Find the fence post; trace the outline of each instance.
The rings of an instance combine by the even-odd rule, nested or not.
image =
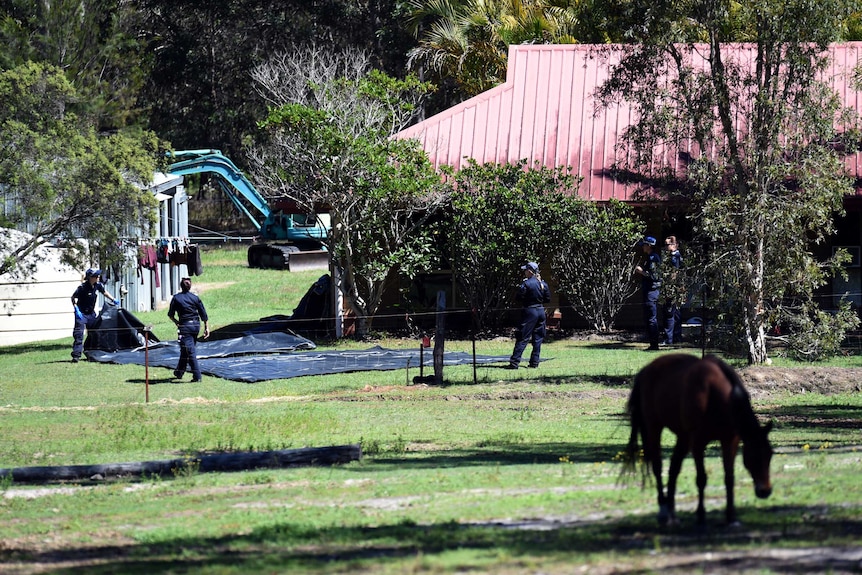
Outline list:
[[[441,290],[437,294],[436,323],[435,343],[433,352],[434,374],[434,380],[436,385],[441,385],[443,381],[443,365],[445,341],[445,320],[446,298],[445,291]]]

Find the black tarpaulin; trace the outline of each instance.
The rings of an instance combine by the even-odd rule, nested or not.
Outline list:
[[[87,335],[84,345],[84,350],[114,351],[134,348],[145,345],[144,324],[130,312],[122,308],[112,305],[104,305],[95,326],[87,331]],[[151,342],[158,342],[158,338],[150,333],[149,338]]]
[[[272,332],[210,342],[203,341],[198,344],[198,355],[202,373],[226,379],[251,383],[274,379],[284,379],[302,376],[377,370],[391,370],[419,367],[419,349],[405,350],[388,349],[377,346],[363,350],[329,351],[317,351],[314,343],[300,336],[279,332]],[[156,344],[148,349],[149,365],[175,369],[179,356],[179,346],[175,340]],[[143,348],[115,352],[91,351],[86,353],[88,359],[99,362],[144,365],[145,353]],[[472,363],[472,355],[464,352],[445,352],[443,365],[462,365]],[[496,363],[508,361],[508,356],[482,356],[475,357],[478,364]],[[427,351],[424,355],[424,368],[433,369],[433,356]]]

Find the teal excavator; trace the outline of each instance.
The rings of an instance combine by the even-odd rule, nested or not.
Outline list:
[[[168,172],[176,175],[211,174],[217,184],[237,208],[249,218],[260,234],[248,251],[248,263],[250,267],[300,271],[310,269],[329,269],[330,257],[324,243],[328,235],[327,214],[307,213],[300,210],[295,202],[282,202],[272,205],[261,195],[233,162],[216,149],[173,151],[170,155],[180,160],[169,166]]]

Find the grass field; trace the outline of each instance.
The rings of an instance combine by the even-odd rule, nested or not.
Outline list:
[[[144,367],[68,362],[72,338],[0,349],[0,467],[71,465],[151,460],[218,452],[361,444],[364,458],[348,465],[219,473],[178,472],[174,477],[36,485],[0,484],[0,573],[821,573],[862,573],[862,387],[823,384],[823,371],[837,366],[851,378],[862,372],[862,358],[853,356],[803,372],[822,381],[816,393],[786,383],[786,373],[803,368],[783,360],[747,379],[757,414],[775,420],[772,498],[757,500],[740,458],[737,462],[737,504],[743,527],[732,529],[723,526],[724,487],[716,448],[709,451],[708,529],[700,532],[692,526],[696,495],[692,461],[684,463],[678,500],[682,525],[668,529],[656,525],[655,494],[634,481],[621,482],[618,456],[628,436],[623,411],[632,375],[656,355],[641,352],[642,345],[564,338],[547,343],[541,369],[512,371],[479,366],[475,384],[471,366],[446,367],[444,386],[407,385],[417,369],[307,377],[248,384],[205,377],[202,384],[171,383],[169,369],[151,368],[147,404]],[[216,250],[204,253],[205,275],[194,279],[210,313],[212,328],[290,311],[319,273],[294,274],[245,268],[243,252]],[[138,315],[162,339],[171,339],[173,329],[163,310]],[[510,354],[511,339],[476,342],[478,354]],[[415,346],[415,341],[387,339],[374,342],[385,347]],[[452,341],[446,350],[470,351],[470,342]],[[335,347],[361,349],[370,343],[340,342]]]

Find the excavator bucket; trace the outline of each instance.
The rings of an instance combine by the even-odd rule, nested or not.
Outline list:
[[[287,264],[289,271],[295,272],[318,269],[325,270],[329,270],[330,264],[330,252],[323,250],[316,250],[312,251],[300,251],[290,253]]]

